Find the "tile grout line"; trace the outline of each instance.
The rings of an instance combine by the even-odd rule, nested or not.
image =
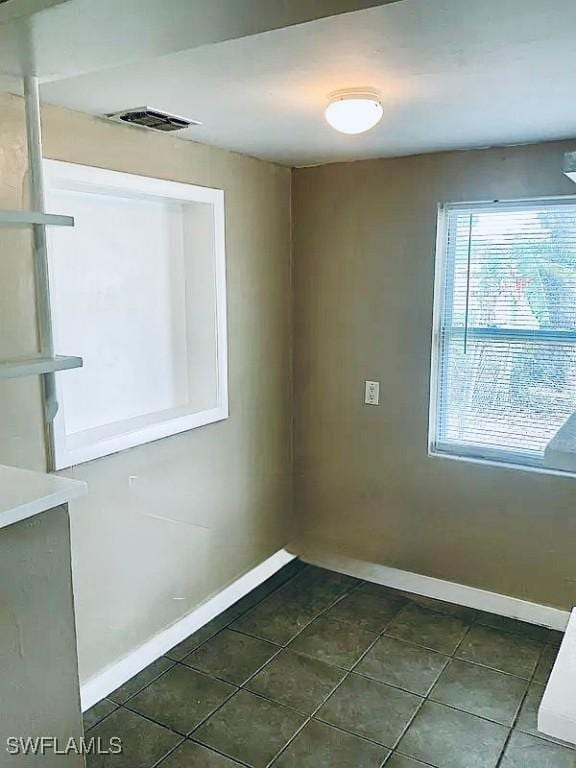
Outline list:
[[[384,628],[377,633],[375,638],[349,669],[337,667],[345,672],[343,678],[327,696],[324,700],[314,711],[310,716],[308,722],[313,719],[318,722],[325,724],[347,734],[367,741],[390,751],[382,764],[383,767],[393,753],[394,747],[382,744],[364,736],[352,732],[316,717],[320,709],[335,695],[338,690],[351,675],[355,669],[380,639],[389,625],[406,605],[408,601],[407,599],[404,604],[399,607],[397,612],[389,619]],[[415,712],[413,717],[415,717],[423,704],[423,700]],[[396,742],[398,744],[404,733],[404,731]],[[411,718],[408,725],[412,723],[413,718]],[[333,605],[341,601],[337,600]],[[287,749],[288,744],[283,748]],[[349,594],[355,590],[350,590]],[[342,599],[348,595],[343,595]],[[295,639],[294,637],[288,645]],[[348,622],[340,622],[345,624]]]
[[[161,672],[156,676],[145,684],[135,692],[127,697],[124,701],[120,704],[116,702],[117,706],[124,706],[130,701],[144,691],[144,690],[157,681],[173,668],[178,662],[171,659],[167,659],[171,662],[170,667],[169,667]],[[143,672],[150,667],[146,667],[142,672]],[[164,658],[163,656],[158,658]],[[127,683],[131,681],[129,680]],[[109,700],[113,701],[112,699]]]
[[[148,714],[143,713],[135,710],[128,707],[122,707],[127,711],[144,719],[169,731],[178,736],[185,741],[188,737],[188,735],[178,731],[174,730],[174,728],[166,725]],[[231,694],[226,701],[230,699],[233,694]],[[222,702],[222,703],[219,707],[226,702]]]
[[[289,740],[280,751],[276,754],[271,762],[267,764],[266,768],[270,768],[273,764],[295,739],[305,726],[313,720],[326,725],[348,735],[351,735],[357,738],[365,740],[375,745],[386,749],[390,748],[363,736],[358,735],[339,727],[321,720],[315,717],[319,711],[348,677],[350,673],[346,671],[342,679],[323,699],[307,718],[305,722]],[[380,768],[384,765],[389,756],[387,756],[382,764]],[[338,667],[339,670],[345,671],[343,668]]]
[[[248,683],[266,667],[280,655],[285,648],[277,646],[275,651],[271,657],[265,661],[245,680],[241,683],[235,682],[225,678],[193,666],[182,661],[176,663],[186,668],[199,673],[205,676],[227,684],[236,686],[240,690],[244,689]],[[260,639],[247,635],[243,635],[252,639]],[[236,633],[240,635],[244,633]],[[249,689],[245,689],[250,693]]]
[[[287,742],[274,756],[270,762],[265,767],[270,768],[273,764],[288,748],[303,730],[313,719],[322,723],[324,721],[316,720],[315,716],[328,700],[335,692],[349,675],[349,671],[335,665],[328,666],[334,666],[345,673],[339,683],[331,690],[317,707],[313,711]],[[281,650],[288,650],[293,641],[309,626],[317,619],[333,607],[360,588],[366,582],[357,579],[357,583],[353,584],[351,588],[338,597],[321,611],[303,627],[283,646]],[[259,695],[266,700],[276,704],[280,704],[254,691],[248,691],[255,695]],[[355,736],[357,738],[365,738],[344,730],[336,727],[336,729],[346,734]],[[270,663],[272,659],[261,668],[262,669]],[[382,767],[388,758],[388,756],[381,765],[380,768]],[[380,746],[384,746],[375,742],[370,742]],[[305,654],[300,654],[311,658],[315,657],[310,657]],[[295,650],[290,652],[297,653]],[[327,724],[334,728],[331,724]],[[389,749],[387,746],[383,748]]]
[[[389,590],[394,594],[398,595],[405,601],[386,623],[384,627],[377,633],[375,638],[372,642],[359,657],[355,663],[348,669],[336,667],[345,671],[344,677],[330,693],[322,703],[312,714],[309,718],[307,722],[313,719],[348,734],[365,740],[389,750],[391,754],[384,760],[383,766],[388,761],[408,729],[412,724],[417,715],[427,699],[427,698],[401,688],[392,687],[418,697],[421,701],[413,715],[409,720],[402,732],[396,741],[394,747],[390,747],[365,737],[329,723],[318,718],[316,716],[319,711],[353,673],[356,668],[381,638],[385,635],[386,631],[390,625],[397,617],[400,612],[409,604],[414,601],[409,598],[408,593],[399,592],[396,590]],[[316,618],[342,600],[347,596],[361,587],[361,585],[370,582],[361,581],[357,586],[342,596],[322,612]],[[464,633],[462,639],[457,645],[457,649],[471,628],[472,624],[470,624]],[[306,627],[304,627],[301,631],[290,640],[285,647],[288,647]],[[275,761],[281,753],[286,749],[293,739],[291,739],[274,759]],[[435,611],[441,615],[449,615],[439,612],[441,611]],[[410,644],[418,647],[423,647],[413,643]],[[366,677],[362,675],[363,679],[372,679]],[[374,681],[382,685],[381,681]],[[384,591],[390,588],[383,587]],[[345,624],[350,622],[340,622]],[[390,635],[386,635],[388,637],[394,637]],[[266,768],[270,768],[271,763]],[[429,611],[434,609],[427,608]],[[475,618],[478,616],[476,612]]]
[[[385,634],[386,631],[399,614],[407,605],[402,605],[390,620],[386,624],[384,628],[380,632],[375,640],[371,645],[359,658],[350,670],[349,675],[353,674],[355,670]],[[421,701],[401,732],[394,744],[390,749],[392,754],[401,741],[408,729],[412,724],[425,702],[425,698],[421,697]],[[409,602],[408,597],[406,602]]]
[[[346,673],[342,679],[333,690],[329,692],[323,700],[313,711],[287,742],[274,756],[265,768],[270,768],[277,759],[287,750],[291,743],[293,743],[297,737],[312,720],[314,716],[346,678]],[[358,579],[357,583],[353,583],[350,589],[346,591],[321,611],[286,643],[281,650],[288,650],[291,644],[310,624],[359,588],[364,582]]]
[[[288,642],[278,647],[278,652],[266,662],[255,672],[239,687],[242,689],[260,672],[279,656],[282,651],[286,651],[295,639],[301,634],[317,619],[354,591],[360,585],[353,585],[352,588],[338,597],[321,611],[295,634]],[[249,637],[271,643],[277,645],[272,641],[235,629],[234,631]],[[342,670],[348,671],[334,665],[330,665]],[[256,693],[247,689],[245,689],[250,693]],[[260,694],[261,698],[266,698],[266,697]],[[295,650],[290,652],[297,653]]]
[[[241,768],[254,768],[250,764],[236,757],[232,757],[221,750],[215,747],[209,746],[202,742],[198,740],[193,738],[193,736],[188,736],[185,741],[198,746],[202,747],[207,750],[213,752],[218,755],[225,758],[235,764],[243,767]]]
[[[285,643],[280,647],[283,649],[287,649],[297,637],[301,635],[312,623],[324,615],[325,613],[354,592],[357,587],[355,586],[349,590],[340,595],[336,598],[328,605],[321,609],[320,612],[316,614]],[[266,640],[267,639],[256,635],[252,635],[245,631],[239,630],[234,630],[251,637],[262,640]],[[267,642],[272,642],[274,641],[267,640]]]
[[[184,737],[182,740],[150,766],[150,768],[157,768],[166,760],[172,755],[185,743],[186,739]]]
[[[501,753],[494,768],[500,768],[503,764],[506,752],[519,719],[522,708],[523,708],[529,694],[531,685],[534,681],[534,677],[545,650],[547,644],[543,644],[542,648],[529,681],[526,691],[517,710],[511,727]]]
[[[184,739],[187,739],[195,731],[199,728],[214,714],[220,709],[236,695],[240,689],[236,686],[234,686],[235,690],[228,695],[210,714],[201,719],[201,721],[183,735]],[[180,736],[182,736],[180,732],[174,730],[172,727],[160,722],[149,715],[146,715],[129,707],[125,707],[128,711],[141,716],[175,733]],[[207,675],[203,675],[209,679],[214,679]]]
[[[451,660],[460,660],[457,654],[467,638],[472,631],[473,627],[478,626],[482,626],[477,622],[481,612],[477,612],[473,621],[469,625],[461,640],[457,644],[451,655]],[[507,744],[510,738],[510,734],[512,733],[512,727],[510,727],[503,745],[493,768],[497,768],[501,761]],[[427,694],[427,701],[435,701],[429,698],[433,688],[433,686]],[[490,669],[492,668],[486,667],[484,667]]]
[[[297,712],[299,711],[283,705],[257,693],[249,690],[243,687],[256,675],[276,658],[282,651],[287,649],[294,639],[300,635],[309,625],[332,607],[361,586],[363,582],[359,581],[358,583],[353,583],[349,589],[337,597],[317,614],[305,625],[285,644],[279,647],[278,652],[262,666],[229,697],[215,710],[193,729],[187,737],[193,739],[193,734],[210,718],[235,696],[241,690],[246,690],[246,692],[256,696],[276,705],[277,706],[284,707],[292,711]],[[273,757],[270,763],[267,764],[267,768],[275,761],[288,745],[292,742],[305,726],[313,717],[309,716],[302,725],[282,748]],[[272,641],[234,629],[240,634],[243,634],[249,637],[252,637],[259,640],[263,640],[270,643]],[[244,615],[244,613],[231,620],[230,624],[237,620],[240,616]],[[215,634],[218,634],[230,625],[225,626]],[[295,578],[307,569],[303,569],[300,573],[295,575],[293,578]],[[256,607],[256,604],[250,607],[246,612]],[[289,582],[288,581],[283,583],[279,589]],[[265,599],[274,593],[269,593],[264,599]],[[209,642],[215,635],[204,642]],[[198,742],[206,746],[202,742]],[[304,713],[298,713],[302,715]],[[321,707],[324,702],[322,702]],[[232,756],[226,755],[228,757]]]
[[[459,649],[473,627],[478,616],[477,611],[473,620],[468,625],[461,638],[454,649],[451,654],[448,655],[449,660],[433,685],[431,685],[416,713],[414,715],[398,740],[395,746],[395,751],[396,751],[402,740],[407,733],[410,727],[413,723],[426,702],[432,701],[429,697],[436,683],[444,671],[455,657],[456,652]],[[412,759],[418,759],[406,753],[398,752],[400,755],[404,754]],[[430,651],[435,649],[426,649]],[[462,710],[454,710],[458,712]]]

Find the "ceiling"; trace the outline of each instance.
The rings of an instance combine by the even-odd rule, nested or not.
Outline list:
[[[42,87],[42,100],[97,115],[125,108],[147,105],[202,121],[204,125],[186,130],[178,136],[294,166],[373,157],[394,156],[442,150],[576,137],[576,1],[567,0],[404,0],[402,1],[170,54],[96,72],[46,83]],[[334,89],[365,86],[381,90],[385,116],[377,127],[363,136],[339,135],[324,122],[323,113],[327,95]]]
[[[208,0],[95,0],[0,0],[0,77],[35,75],[45,81],[60,79],[198,47],[239,38],[335,15],[400,1],[396,0]]]
[[[18,18],[38,12],[54,6],[67,0],[0,0],[0,22]]]

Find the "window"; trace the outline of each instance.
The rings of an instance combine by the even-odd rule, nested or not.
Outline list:
[[[576,471],[576,395],[576,199],[563,199],[484,204],[451,204],[441,207],[439,218],[430,420],[430,453],[491,461],[535,468]]]
[[[51,228],[48,243],[51,304],[55,351],[74,350],[84,358],[84,367],[57,379],[59,410],[54,423],[53,438],[57,469],[65,467],[227,418],[228,414],[224,229],[224,195],[223,191],[55,161],[45,161],[49,210],[65,211],[75,217],[75,228]]]

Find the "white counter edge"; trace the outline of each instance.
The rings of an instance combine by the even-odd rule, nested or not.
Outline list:
[[[18,468],[4,465],[0,465],[0,528],[4,528],[80,497],[87,493],[87,483],[62,477]]]
[[[576,609],[573,609],[570,620],[540,706],[538,716],[538,730],[546,734],[562,740],[571,744],[576,744]]]

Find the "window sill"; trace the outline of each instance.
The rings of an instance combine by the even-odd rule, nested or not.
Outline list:
[[[565,478],[572,479],[576,478],[576,472],[551,468],[542,466],[520,464],[492,459],[448,453],[437,449],[430,448],[428,452],[428,457],[436,459],[446,459],[454,461],[476,464],[502,470],[517,471],[548,475]]]

